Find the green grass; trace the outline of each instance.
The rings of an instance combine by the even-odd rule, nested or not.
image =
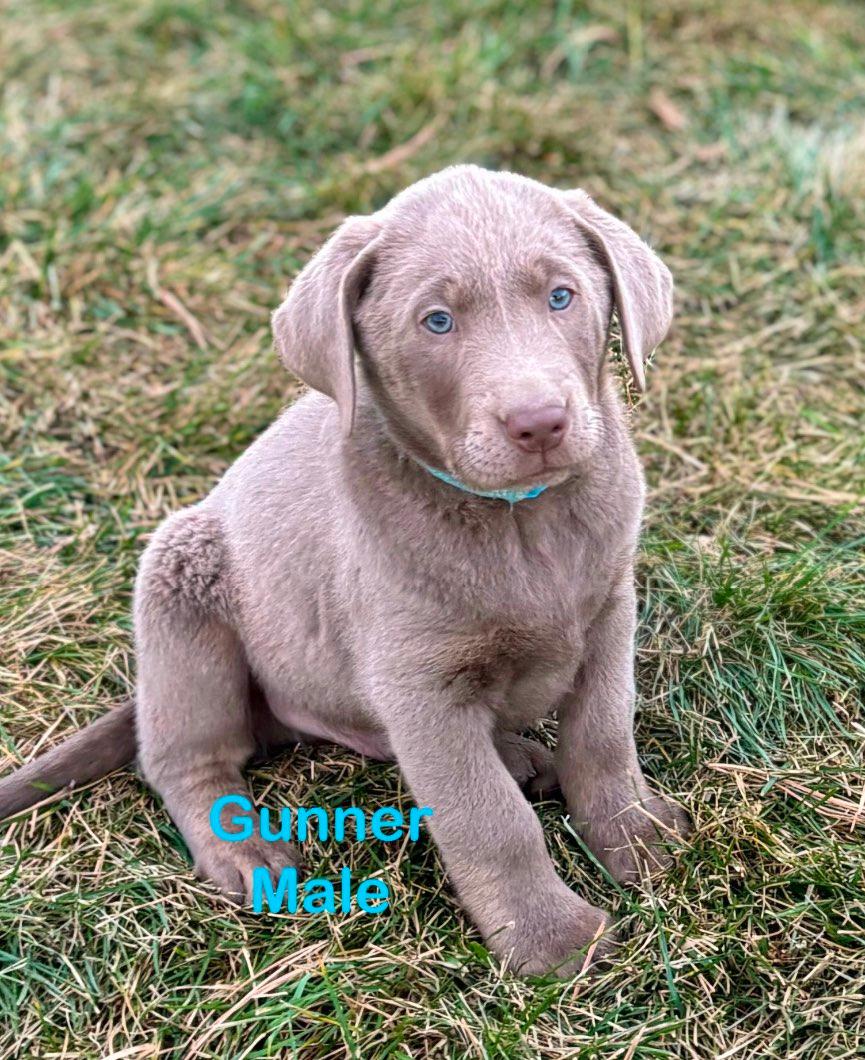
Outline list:
[[[522,982],[502,975],[453,901],[432,845],[313,847],[316,867],[385,873],[397,898],[391,915],[334,920],[257,918],[228,909],[192,877],[182,841],[156,801],[130,772],[0,829],[0,1053],[26,1056],[401,1057],[836,1058],[865,1056],[865,895],[862,692],[865,669],[865,383],[865,7],[855,2],[614,2],[266,3],[262,0],[8,1],[0,3],[0,625],[0,734],[8,768],[104,710],[131,685],[129,592],[144,538],[167,512],[198,497],[297,392],[272,355],[267,317],[291,276],[344,213],[373,209],[415,178],[456,160],[517,169],[559,186],[582,185],[652,239],[678,278],[677,325],[659,353],[633,424],[651,486],[638,582],[641,595],[639,740],[649,774],[684,801],[697,824],[693,842],[651,894],[625,894],[606,881],[568,831],[556,802],[540,810],[559,869],[590,901],[613,908],[631,934],[618,967],[589,983]],[[327,748],[293,753],[254,774],[257,794],[278,803],[384,805],[404,797],[397,771]]]

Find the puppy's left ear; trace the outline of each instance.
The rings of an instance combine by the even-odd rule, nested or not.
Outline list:
[[[350,435],[354,420],[356,387],[353,312],[372,265],[376,239],[381,229],[380,223],[372,217],[358,216],[348,218],[308,263],[292,284],[284,301],[272,316],[272,327],[277,351],[283,365],[310,387],[331,397],[337,404],[344,434]]]
[[[623,348],[635,387],[642,393],[646,387],[644,366],[654,350],[667,334],[673,319],[673,281],[671,273],[661,260],[631,228],[601,208],[582,189],[562,193],[578,227],[596,248],[610,276],[614,300],[621,327]]]

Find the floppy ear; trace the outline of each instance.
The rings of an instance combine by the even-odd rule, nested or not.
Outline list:
[[[611,279],[614,301],[621,327],[623,348],[635,387],[641,392],[646,390],[644,364],[668,332],[673,316],[673,278],[664,263],[631,228],[601,208],[582,189],[563,193],[576,224],[598,250]]]
[[[295,280],[282,304],[273,314],[272,327],[277,351],[282,364],[310,387],[327,395],[337,402],[343,432],[347,435],[352,431],[355,406],[355,345],[352,314],[372,262],[375,240],[380,230],[380,223],[369,217],[351,217],[344,222],[309,262]]]

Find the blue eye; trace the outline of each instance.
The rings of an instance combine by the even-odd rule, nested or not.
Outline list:
[[[573,296],[573,292],[567,288],[560,287],[553,290],[550,294],[548,299],[550,307],[554,310],[562,310],[568,307],[572,300]]]
[[[444,311],[437,311],[430,314],[424,318],[423,323],[428,330],[436,334],[445,334],[451,331],[453,327],[453,319],[451,315]]]

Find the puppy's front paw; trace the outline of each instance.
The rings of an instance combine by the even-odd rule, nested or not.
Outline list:
[[[282,842],[268,842],[256,836],[237,843],[227,843],[215,839],[197,852],[195,860],[195,872],[198,877],[214,884],[226,898],[238,905],[251,902],[253,870],[259,867],[265,867],[273,877],[277,877],[283,869],[293,867],[302,872],[303,865],[300,853],[295,846]]]
[[[539,895],[531,908],[505,929],[490,938],[489,943],[494,952],[506,960],[511,970],[522,976],[551,974],[561,978],[569,978],[610,957],[616,946],[616,937],[610,916],[601,909],[589,904],[565,888],[560,892],[544,898]]]
[[[688,816],[678,805],[666,798],[647,791],[642,799],[633,799],[615,814],[595,815],[583,829],[583,837],[589,847],[617,882],[632,883],[664,871],[672,862],[671,848],[686,839],[692,830]]]

